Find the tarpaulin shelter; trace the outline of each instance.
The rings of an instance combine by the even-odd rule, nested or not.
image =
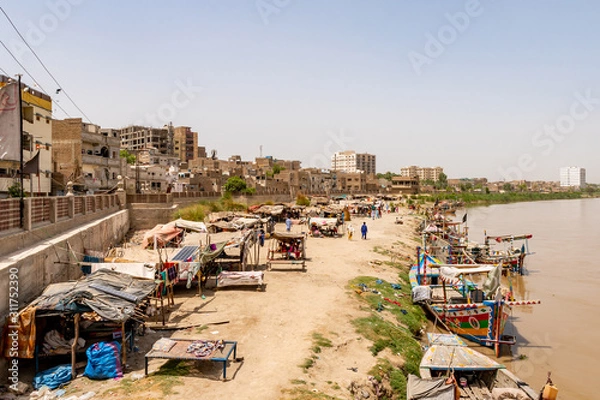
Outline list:
[[[272,269],[272,264],[300,264],[303,270],[306,268],[306,235],[302,234],[285,232],[275,232],[271,235],[271,239],[267,259],[267,268]]]
[[[129,336],[126,332],[126,325],[138,312],[137,308],[155,291],[156,285],[155,280],[139,278],[107,269],[101,269],[79,280],[50,284],[42,293],[15,317],[8,317],[5,327],[5,333],[17,328],[19,339],[18,358],[36,358],[36,368],[38,357],[53,355],[39,352],[42,347],[39,343],[45,336],[44,327],[51,329],[62,328],[72,336],[73,342],[71,353],[73,376],[75,376],[76,346],[80,337],[80,324],[87,341],[97,341],[102,338],[102,334],[108,334],[110,339],[114,339],[116,331],[125,345],[127,335],[132,341],[134,328],[133,323],[129,324]],[[11,344],[7,340],[3,344],[4,355],[8,358]],[[126,360],[126,346],[123,346],[123,364]],[[106,323],[107,329],[100,329],[98,325]],[[50,322],[43,317],[58,319]],[[72,325],[60,321],[67,322],[73,321]]]
[[[184,230],[175,226],[175,222],[171,222],[164,225],[159,224],[145,234],[141,244],[142,248],[145,248],[152,244],[154,244],[159,247],[164,247],[170,242],[181,235]]]

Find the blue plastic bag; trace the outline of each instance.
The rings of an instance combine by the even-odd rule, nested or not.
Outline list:
[[[121,345],[117,342],[98,342],[88,348],[86,351],[88,361],[84,373],[85,376],[91,379],[107,379],[121,377],[123,376],[120,355],[121,357]]]
[[[42,371],[35,375],[33,382],[33,385],[36,390],[40,388],[45,385],[49,387],[50,389],[54,389],[58,387],[62,384],[66,383],[72,380],[71,367],[70,363],[65,365],[60,365],[56,366],[44,371]]]

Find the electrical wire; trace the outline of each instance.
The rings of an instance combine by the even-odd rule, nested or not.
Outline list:
[[[0,71],[7,77],[11,76],[4,70],[4,69],[0,67]]]
[[[16,57],[4,43],[4,42],[0,40],[0,43],[11,56],[15,61],[22,69],[32,80],[41,90],[43,92],[47,94],[46,90],[39,83],[33,76],[20,62]],[[54,102],[54,103],[67,117],[71,118],[70,116],[58,103]]]
[[[49,70],[34,50],[28,43],[18,29],[14,24],[11,19],[6,12],[1,6],[0,9],[16,32],[45,70],[50,76],[59,88],[71,102],[75,107],[88,121],[88,122],[92,123],[90,119],[73,100],[66,91]]]

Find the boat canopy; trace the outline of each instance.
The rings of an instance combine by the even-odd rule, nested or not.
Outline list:
[[[463,370],[474,371],[480,371],[504,369],[505,366],[496,362],[490,358],[468,347],[464,346],[432,345],[426,352],[421,361],[420,367],[432,370],[448,370],[450,369],[459,371]]]

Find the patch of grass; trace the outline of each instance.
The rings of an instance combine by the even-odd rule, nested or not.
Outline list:
[[[160,391],[165,396],[176,394],[178,393],[174,391],[174,387],[184,385],[180,377],[188,374],[190,370],[189,366],[185,361],[169,360],[153,375],[137,381],[133,381],[128,378],[120,380],[118,385],[105,391],[103,395],[107,396],[117,394],[123,397],[131,395],[135,393],[152,392]]]
[[[380,358],[375,366],[370,370],[369,374],[375,377],[380,383],[385,378],[389,380],[392,388],[395,394],[398,394],[398,398],[401,399],[406,398],[407,384],[407,378],[401,369],[394,368],[394,367],[387,359]]]
[[[315,357],[314,355],[309,358],[306,358],[303,363],[299,365],[300,369],[301,367],[305,373],[307,373],[309,369],[313,367],[315,362],[316,356]]]
[[[205,203],[199,203],[194,205],[193,205],[179,209],[173,214],[173,218],[176,219],[182,218],[183,219],[193,221],[200,221],[200,222],[204,221],[206,214],[209,209]]]
[[[291,380],[291,383],[295,385],[305,385],[308,383],[304,380],[296,379],[292,379],[294,380]]]
[[[332,347],[332,342],[319,333],[313,333],[312,338],[313,336],[313,345],[310,349],[315,353],[320,353],[322,349],[320,348],[325,347]]]
[[[368,317],[360,318],[353,321],[354,326],[359,334],[372,342],[370,349],[374,357],[387,349],[403,358],[405,364],[400,368],[395,368],[388,359],[379,359],[378,364],[369,372],[380,381],[384,379],[388,380],[394,392],[395,398],[406,398],[406,387],[408,374],[419,375],[419,366],[422,356],[421,344],[415,339],[426,322],[426,316],[421,308],[412,304],[411,297],[411,290],[408,277],[408,267],[401,264],[394,264],[399,270],[399,277],[400,289],[394,289],[389,282],[383,281],[377,283],[378,278],[365,276],[358,277],[349,282],[349,287],[354,290],[361,284],[365,284],[370,289],[376,289],[380,294],[366,292],[356,296],[369,305],[372,315]],[[392,313],[398,323],[383,318],[376,310],[380,304],[386,306],[381,313]],[[390,299],[392,303],[384,300],[384,298]]]
[[[282,390],[282,394],[284,395],[283,400],[340,400],[339,398],[328,395],[324,393],[317,392],[313,392],[312,390],[301,388],[296,388],[292,389],[286,389]]]
[[[208,326],[207,325],[203,325],[201,326],[196,328],[196,333],[198,333],[198,334],[203,332],[204,330],[208,329]]]
[[[338,383],[334,383],[332,386],[332,389],[337,390],[341,390],[341,388]]]

